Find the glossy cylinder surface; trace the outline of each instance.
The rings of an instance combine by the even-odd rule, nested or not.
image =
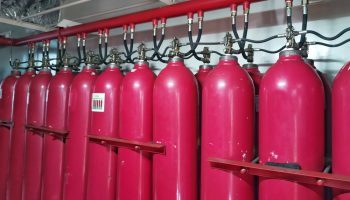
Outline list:
[[[154,121],[154,133],[153,138],[154,142],[165,145],[166,147],[166,152],[163,156],[162,154],[154,155],[153,160],[153,199],[156,200],[170,199],[168,200],[177,199],[190,200],[197,199],[197,164],[197,141],[198,103],[197,86],[195,78],[190,70],[186,68],[182,60],[178,57],[174,57],[162,71],[156,79],[153,93]]]
[[[87,147],[88,141],[87,136],[90,124],[91,96],[94,82],[96,78],[96,71],[89,65],[84,67],[80,73],[74,77],[70,89],[70,94],[68,109],[68,114],[69,118],[68,129],[69,133],[66,140],[64,156],[65,160],[64,167],[63,200],[85,200],[86,178],[86,171]]]
[[[53,135],[45,134],[44,137],[43,162],[43,175],[42,179],[43,181],[42,198],[46,200],[62,200],[63,166],[64,144],[64,138]],[[48,89],[48,94],[47,109],[45,127],[56,130],[61,130],[59,131],[67,130],[68,114],[68,110],[69,90],[73,77],[72,71],[68,68],[62,68],[51,80]]]
[[[333,83],[332,102],[332,172],[335,174],[350,176],[350,171],[349,166],[350,164],[350,160],[348,156],[349,150],[350,133],[348,117],[350,113],[350,108],[349,104],[350,96],[350,63],[346,63],[336,76]],[[333,190],[335,200],[345,200],[350,199],[350,191]]]
[[[140,62],[136,63],[133,70],[126,75],[123,81],[121,89],[120,120],[120,138],[127,139],[132,141],[147,142],[152,142],[153,126],[153,109],[152,111],[153,105],[152,103],[154,82],[156,77],[149,67],[147,62]],[[151,156],[148,152],[139,152],[141,151],[120,148],[118,152],[118,200],[140,199],[145,200],[151,200],[152,184],[151,179],[152,169]]]
[[[314,69],[307,65],[302,59],[298,51],[290,50],[286,50],[280,54],[280,58],[267,72],[263,78],[260,86],[259,135],[259,156],[261,164],[276,163],[286,167],[297,166],[304,170],[322,171],[324,164],[324,114],[325,102],[324,89],[321,80]],[[261,178],[259,184],[259,199],[264,200],[270,200],[279,199],[292,200],[296,199],[303,200],[318,200],[323,199],[323,188],[315,186],[300,184],[278,179],[267,179]]]
[[[218,64],[207,77],[203,87],[202,102],[202,133],[201,186],[201,199],[205,200],[224,199],[234,199],[253,200],[254,196],[254,192],[253,177],[225,171],[211,167],[208,158],[212,157],[250,162],[253,157],[253,147],[254,109],[254,90],[252,81],[244,70],[239,65],[235,56],[226,55],[221,58]]]
[[[91,125],[90,134],[101,136],[118,137],[119,118],[120,87],[123,77],[118,67],[116,64],[112,64],[105,69],[105,70],[96,80],[93,88],[92,99],[92,107],[89,109],[91,113]],[[101,199],[108,200],[116,200],[117,151],[116,148],[106,145],[99,144],[90,140],[88,146],[87,177],[87,194],[86,199],[91,200],[97,200]]]
[[[9,166],[10,160],[11,141],[12,137],[12,128],[10,127],[0,126],[0,199],[6,199],[7,185],[9,176],[10,164]],[[13,122],[13,111],[14,99],[15,89],[16,83],[19,77],[18,71],[12,71],[10,75],[3,80],[0,87],[0,120],[6,122]]]
[[[27,132],[26,145],[25,164],[23,192],[23,198],[27,200],[37,200],[41,198],[42,176],[42,165],[43,139],[43,135],[41,132],[29,130]],[[39,127],[44,125],[46,112],[47,108],[47,90],[51,77],[51,73],[49,69],[45,68],[40,71],[38,75],[34,77],[30,86],[29,91],[29,100],[27,118],[27,124],[37,126]]]
[[[8,188],[7,192],[7,196],[9,200],[22,200],[22,189],[25,164],[25,158],[26,136],[27,132],[25,128],[25,125],[27,121],[27,115],[29,92],[29,87],[32,80],[35,75],[34,69],[29,69],[24,75],[20,77],[16,84],[14,101],[13,120],[14,125],[12,131],[12,138],[10,164],[10,170]]]

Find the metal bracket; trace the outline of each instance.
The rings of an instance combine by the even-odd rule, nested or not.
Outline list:
[[[171,49],[172,49],[169,54],[169,57],[181,56],[180,47],[181,46],[180,42],[178,38],[174,37],[174,38],[171,43]]]
[[[141,142],[128,140],[124,139],[101,136],[91,134],[87,137],[92,141],[93,141],[102,145],[108,145],[120,148],[125,148],[133,150],[149,152],[149,153],[158,154],[165,154],[165,146],[160,144],[158,144],[151,142]]]
[[[225,48],[224,50],[225,54],[233,54],[233,39],[232,35],[228,32],[227,32],[224,38],[224,44]]]
[[[307,184],[315,185],[320,186],[326,186],[341,189],[350,190],[350,176],[346,176],[326,173],[330,170],[326,168],[325,172],[319,172],[307,170],[302,170],[290,169],[281,167],[271,166],[253,163],[240,161],[229,160],[217,158],[209,158],[208,160],[212,167],[218,168],[223,170],[236,171],[242,174],[252,175],[266,178],[281,179]]]

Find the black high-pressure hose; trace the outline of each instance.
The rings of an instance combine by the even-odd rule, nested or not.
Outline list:
[[[304,12],[303,16],[302,25],[302,31],[305,31],[307,28],[308,15],[307,13],[305,14]],[[301,48],[304,44],[306,41],[306,33],[302,33],[304,34],[301,34],[301,38],[299,44],[299,48]]]
[[[161,61],[163,63],[167,63],[167,61],[163,60],[160,54],[159,53],[159,49],[157,45],[156,38],[155,34],[153,37],[153,43],[156,55],[159,61]]]
[[[197,43],[193,44],[192,31],[189,31],[188,34],[189,39],[191,48],[190,52],[192,52],[192,54],[198,61],[202,61],[203,59],[199,57],[195,51],[196,47],[197,47],[200,40],[201,35],[202,33],[202,29],[199,29],[199,30],[196,42]]]
[[[102,53],[102,44],[100,43],[98,44],[99,54],[100,59],[103,63],[104,57]]]
[[[77,46],[78,60],[78,66],[80,66],[82,58],[81,60],[81,53],[80,46],[81,45]]]
[[[163,34],[162,33],[161,38],[157,46],[157,49],[159,50],[164,40],[165,36],[165,34]],[[155,51],[152,55],[149,60],[152,60],[157,56],[158,59],[157,53],[158,51],[157,52]],[[157,41],[156,40],[156,36],[153,36],[153,40]],[[163,55],[159,55],[162,57],[163,57],[165,53],[161,54]]]
[[[86,47],[87,46],[83,45],[83,60],[85,64],[87,58],[86,51]]]
[[[343,30],[339,33],[336,35],[332,37],[327,37],[315,31],[311,30],[307,30],[306,33],[308,34],[312,34],[324,40],[325,40],[329,41],[338,39],[340,37],[346,33],[350,31],[350,27],[347,28]]]
[[[102,63],[107,64],[108,64],[106,61],[107,57],[107,53],[108,43],[105,43],[104,48],[104,56],[102,53],[102,44],[99,44],[99,56]]]
[[[245,53],[243,44],[240,42],[238,42],[239,47],[240,49],[239,51],[241,52],[244,59],[247,59],[247,55]],[[233,23],[232,26],[232,30],[234,35],[236,39],[240,39],[237,31],[236,23]],[[247,25],[248,25],[247,22],[245,22],[244,29],[246,29]],[[244,30],[245,33],[246,30]]]
[[[194,44],[193,42],[193,38],[192,31],[188,31],[188,35],[190,43],[190,47],[191,47],[190,51],[186,52],[184,56],[188,56],[192,54],[196,54],[195,50],[198,46],[201,39],[202,34],[203,30],[204,29],[200,28],[198,30],[198,35],[196,40]],[[197,60],[199,59],[198,55],[194,55]]]
[[[244,26],[243,37],[241,38],[246,39],[247,37],[248,29],[249,25],[249,22],[248,21],[244,23]],[[241,44],[242,54],[245,59],[247,59],[247,56],[244,50],[245,45],[246,41],[242,40]]]
[[[272,51],[264,49],[260,49],[257,51],[261,51],[267,53],[273,54],[278,53],[287,47],[285,46],[282,47],[277,50],[273,51]]]
[[[105,63],[106,65],[106,60],[108,56],[108,44],[109,43],[105,42],[104,55],[104,59],[103,60]]]
[[[246,38],[241,38],[242,41],[253,43],[264,43],[269,41],[275,39],[279,38],[279,35],[275,35],[261,40],[254,40]]]
[[[346,39],[348,40],[345,40],[339,43],[335,44],[330,44],[319,42],[314,42],[315,45],[320,45],[328,47],[338,47],[343,45],[349,42],[350,42],[350,39]]]
[[[292,27],[292,16],[287,16],[287,25],[288,27]]]
[[[57,52],[58,58],[57,57],[58,62],[58,66],[62,61],[62,57],[61,46],[59,38],[57,41],[57,46],[59,47]]]
[[[134,40],[133,37],[130,41],[130,50],[129,48],[130,55],[128,55],[128,58],[130,62],[134,64],[134,63],[131,57],[134,52],[133,51]]]

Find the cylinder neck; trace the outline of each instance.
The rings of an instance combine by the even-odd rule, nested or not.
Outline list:
[[[227,61],[232,60],[236,61],[239,59],[237,57],[229,54],[225,54],[227,55],[224,55],[220,57],[220,61]]]
[[[249,63],[248,64],[244,64],[242,67],[246,69],[257,69],[258,67],[258,65],[257,64]]]
[[[119,65],[116,63],[111,63],[106,67],[110,69],[114,69],[118,68]]]
[[[72,70],[67,66],[65,65],[60,71],[67,72]]]
[[[40,74],[41,72],[46,73],[51,71],[48,67],[44,67],[40,70]]]
[[[202,64],[204,65],[200,65],[199,68],[200,69],[209,69],[213,68],[213,66],[208,64]]]
[[[94,67],[90,64],[86,64],[83,68],[84,69],[92,69]]]
[[[301,51],[293,49],[288,49],[286,50],[285,50],[281,52],[280,52],[279,56],[282,57],[298,56],[302,57],[301,56]]]
[[[170,57],[169,62],[183,62],[183,58],[182,58],[178,56],[175,56],[171,58]]]
[[[147,65],[148,67],[149,63],[147,61],[143,60],[140,60],[136,62],[135,65]]]
[[[11,75],[16,76],[20,76],[21,74],[22,73],[18,70],[16,69],[14,69],[11,71]]]

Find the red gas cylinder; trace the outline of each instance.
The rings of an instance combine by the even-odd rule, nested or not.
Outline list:
[[[260,86],[259,135],[259,155],[261,164],[278,166],[288,168],[318,171],[322,171],[324,166],[324,107],[325,103],[324,90],[321,79],[318,77],[317,73],[304,62],[299,51],[293,50],[287,50],[280,53],[280,58],[267,72],[263,78]],[[284,180],[260,178],[259,187],[259,200],[266,200],[282,199],[287,200],[319,200],[323,199],[324,191],[322,187],[301,184]]]
[[[321,79],[323,84],[325,96],[325,102],[326,102],[325,106],[326,111],[325,109],[325,141],[326,149],[325,153],[326,161],[327,164],[330,163],[331,159],[331,142],[332,144],[331,135],[332,135],[331,132],[331,112],[332,108],[331,104],[331,99],[332,95],[330,83],[329,83],[325,74],[320,71],[315,67],[314,62],[312,59],[305,59],[305,62],[310,65],[311,65],[312,68],[316,70],[317,73]]]
[[[263,77],[263,75],[259,70],[258,65],[251,63],[247,63],[249,64],[245,64],[242,66],[243,68],[249,75],[253,81],[254,85],[255,93],[255,112],[254,129],[255,135],[254,133],[255,139],[254,138],[255,143],[255,148],[254,153],[257,157],[258,153],[258,134],[259,114],[259,89],[262,77]]]
[[[195,75],[196,78],[198,82],[199,88],[203,88],[202,87],[204,83],[204,81],[209,73],[212,69],[212,66],[208,64],[204,64],[200,66],[198,71]]]
[[[29,87],[32,80],[35,75],[35,71],[33,68],[29,68],[19,79],[16,84],[14,102],[13,118],[12,139],[11,149],[9,181],[8,182],[7,198],[10,200],[22,200],[22,185],[24,173],[25,163],[25,158],[26,136],[27,130],[26,132],[25,126],[27,119],[27,113],[29,93]]]
[[[343,67],[336,76],[333,83],[332,92],[332,172],[335,174],[350,176],[350,171],[349,167],[350,163],[350,158],[347,156],[349,152],[350,131],[348,117],[349,117],[350,109],[349,103],[350,97],[350,62],[343,66]],[[350,191],[333,190],[334,198],[336,200],[346,200],[350,199]]]
[[[255,95],[259,95],[259,88],[261,80],[263,76],[263,75],[259,70],[258,65],[250,63],[246,64],[245,64],[242,66],[245,71],[249,74],[253,81],[255,90]]]
[[[86,176],[86,170],[85,168],[87,156],[87,147],[88,141],[87,136],[90,126],[91,97],[93,85],[96,78],[96,70],[90,65],[86,65],[79,74],[75,76],[71,84],[69,96],[68,117],[68,129],[69,133],[66,139],[65,154],[64,173],[63,196],[63,200],[85,200]]]
[[[16,83],[21,73],[17,70],[13,70],[10,75],[3,80],[0,87],[0,122],[10,125],[13,123],[13,108],[15,89]],[[12,135],[11,132],[11,127],[1,126],[0,127],[0,199],[6,199],[6,193],[9,174],[10,148]]]
[[[40,199],[41,195],[41,189],[42,183],[41,179],[42,175],[42,165],[43,139],[43,134],[37,131],[28,131],[26,141],[25,164],[23,192],[23,199],[30,200],[36,200]],[[27,124],[35,126],[40,127],[44,125],[46,111],[47,105],[47,90],[50,80],[52,76],[50,70],[45,66],[39,73],[32,81],[30,85],[29,94],[29,98],[27,120]]]
[[[92,94],[91,121],[91,128],[89,134],[100,136],[105,136],[114,138],[118,137],[119,120],[119,107],[120,87],[123,77],[118,65],[115,63],[111,63],[101,75],[96,79]],[[87,194],[86,198],[89,200],[97,200],[101,199],[108,200],[116,200],[117,157],[117,151],[115,147],[100,144],[90,141],[88,144],[87,178]]]
[[[197,140],[198,106],[198,99],[196,79],[190,70],[186,68],[181,58],[176,56],[170,59],[169,63],[160,73],[155,82],[153,97],[154,115],[154,133],[153,138],[154,142],[167,146],[165,155],[158,154],[153,156],[153,199],[157,200],[170,199],[183,199],[192,200],[197,199]]]
[[[62,200],[63,166],[64,138],[56,135],[49,135],[45,134],[44,137],[43,164],[43,174],[42,181],[43,179],[42,199],[49,200]],[[69,96],[69,90],[71,82],[73,78],[73,74],[71,70],[66,65],[54,76],[50,82],[48,89],[47,111],[46,118],[45,127],[49,128],[54,130],[61,131],[67,130],[68,102]]]
[[[244,70],[239,66],[236,56],[226,55],[221,57],[218,64],[207,77],[203,87],[202,102],[202,128],[201,191],[201,199],[205,200],[224,199],[232,199],[253,200],[254,196],[254,190],[253,177],[224,171],[219,169],[211,168],[208,158],[212,157],[251,162],[253,158],[253,147],[254,109],[254,90],[252,81]]]
[[[154,82],[156,77],[149,67],[148,63],[144,61],[138,61],[135,65],[133,70],[126,75],[123,81],[121,89],[120,122],[120,138],[127,139],[132,141],[147,142],[152,141],[153,126],[152,113],[153,115],[152,108],[153,90]],[[133,150],[120,148],[118,152],[118,200],[127,200],[134,199],[151,200],[151,183],[152,185],[151,178],[151,155],[147,153]]]

